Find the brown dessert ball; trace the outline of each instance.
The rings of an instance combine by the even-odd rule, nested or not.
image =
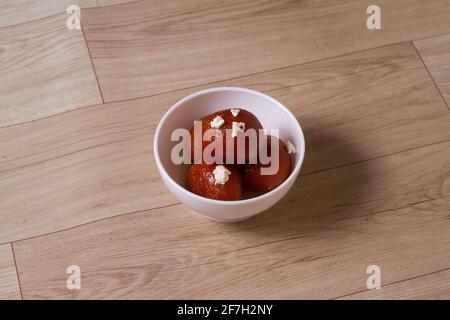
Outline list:
[[[189,169],[186,176],[186,189],[198,195],[212,199],[221,200],[240,200],[242,197],[242,192],[240,172],[233,166],[226,166],[211,164],[213,165],[203,164],[192,164]],[[224,169],[228,170],[229,174],[225,174],[227,181],[219,180],[219,183],[216,178],[222,173]],[[217,168],[218,172],[214,172]]]
[[[249,159],[255,159],[257,155],[259,137],[258,130],[263,128],[258,119],[251,113],[243,109],[225,109],[211,114],[204,117],[200,120],[202,123],[202,130],[201,137],[194,137],[194,127],[192,127],[190,131],[191,137],[191,159],[194,164],[194,153],[197,149],[202,156],[202,162],[204,162],[203,152],[208,145],[212,143],[221,134],[223,138],[223,144],[222,162],[228,164],[236,164],[238,159],[238,154],[237,137],[232,137],[230,132],[233,130],[233,122],[245,124],[244,132],[250,129],[254,129],[256,136],[256,143],[255,148],[250,149],[249,139],[245,137],[245,153],[243,156],[245,160],[245,163],[249,163]],[[224,122],[217,128],[211,127],[211,123],[218,115]],[[213,129],[212,133],[211,141],[202,141],[203,134],[209,129]],[[233,163],[227,162],[226,158],[227,145],[229,152],[233,152],[229,158],[233,160]],[[216,156],[214,152],[212,152],[212,157]],[[239,110],[237,114],[234,110]],[[197,143],[193,142],[197,139]],[[229,134],[227,136],[227,129]],[[233,114],[232,110],[236,113]]]
[[[291,155],[289,154],[285,145],[282,141],[274,137],[272,138],[277,140],[279,144],[279,167],[277,172],[272,175],[261,175],[261,167],[270,167],[270,163],[264,165],[260,163],[254,164],[244,165],[241,167],[242,181],[244,189],[257,192],[267,192],[272,190],[284,182],[289,176],[291,172]],[[271,140],[269,135],[267,141],[268,155],[271,156]]]

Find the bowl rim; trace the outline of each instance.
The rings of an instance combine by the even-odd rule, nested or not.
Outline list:
[[[284,106],[281,102],[266,94],[255,90],[241,87],[215,87],[194,92],[182,98],[169,108],[159,122],[154,136],[153,151],[156,163],[161,175],[161,170],[169,182],[177,189],[181,192],[187,194],[195,199],[213,204],[223,205],[228,206],[248,204],[254,203],[270,197],[278,192],[297,178],[299,172],[303,162],[305,153],[305,141],[303,131],[297,119],[288,108]],[[177,182],[169,175],[160,159],[158,149],[160,132],[163,125],[169,116],[173,114],[179,107],[187,101],[199,96],[219,91],[242,92],[257,95],[272,102],[282,109],[291,119],[294,123],[299,134],[301,143],[300,150],[296,150],[300,153],[297,163],[287,179],[281,184],[272,190],[257,196],[251,198],[239,200],[233,200],[229,201],[212,199],[201,196],[191,192]]]

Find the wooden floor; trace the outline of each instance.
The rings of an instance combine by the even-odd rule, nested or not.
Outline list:
[[[154,0],[150,1],[80,0],[82,30],[68,30],[66,7],[75,1],[5,1],[0,6],[0,299],[194,298],[371,299],[450,299],[450,1],[380,0],[382,30],[367,30],[366,23],[368,1],[351,0],[337,1],[258,1]],[[271,210],[239,224],[218,224],[191,212],[173,197],[161,182],[153,160],[152,140],[155,128],[165,111],[183,96],[206,87],[244,86],[266,92],[283,102],[298,118],[305,132],[307,154],[300,176],[290,193]],[[66,268],[72,264],[81,267],[81,290],[66,289]],[[378,265],[381,270],[381,290],[369,290],[366,285],[368,265]]]

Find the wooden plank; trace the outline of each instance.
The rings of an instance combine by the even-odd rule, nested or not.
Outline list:
[[[445,105],[410,43],[402,44],[323,61],[247,78],[242,82],[250,83],[255,82],[269,88],[268,93],[277,98],[292,110],[302,125],[306,138],[307,155],[302,173],[306,173],[368,159],[434,142],[448,140],[449,136],[448,111]],[[282,87],[279,83],[286,83],[286,87]]]
[[[122,6],[83,10],[83,24],[105,101],[113,101],[144,96],[231,78],[339,55],[364,49],[416,39],[447,32],[450,28],[450,3],[446,0],[425,1],[417,0],[378,1],[382,14],[382,30],[369,30],[366,25],[368,2],[363,0],[327,1],[299,1],[277,0],[261,2],[256,0],[242,1],[177,0],[173,1],[157,0],[150,3],[143,1],[127,4]]]
[[[9,27],[0,28],[0,51],[1,55],[0,92],[0,127],[37,119],[69,110],[101,103],[101,97],[82,32],[78,30],[69,30],[66,26],[66,15],[62,14],[40,20]]]
[[[11,247],[11,244],[0,245],[0,300],[16,300],[21,299],[21,295],[15,266],[14,259]]]
[[[447,234],[450,227],[450,141],[348,166],[301,177],[287,197],[271,210],[248,221],[237,224],[216,223],[194,214],[181,205],[108,219],[61,232],[14,243],[24,297],[28,299],[35,298],[209,298],[216,299],[239,298],[334,298],[366,289],[366,266],[373,264],[381,266],[383,283],[398,282],[418,275],[448,268],[450,263],[450,239]],[[82,269],[82,289],[71,291],[65,288],[66,267],[75,264]]]
[[[65,13],[68,6],[74,4],[78,5],[81,8],[86,8],[120,4],[132,1],[133,0],[78,0],[76,1],[70,0],[3,0],[0,3],[0,12],[2,13],[0,17],[0,28],[2,27],[24,23],[40,19],[57,14]]]
[[[450,106],[450,34],[427,39],[413,42],[417,48],[433,78],[438,86],[443,97],[446,101],[448,106]]]
[[[0,198],[5,199],[0,205],[0,214],[2,222],[0,226],[0,244],[8,239],[20,239],[71,227],[91,221],[129,212],[167,205],[176,202],[161,181],[153,160],[152,146],[155,127],[162,115],[162,107],[167,105],[168,96],[152,100],[137,100],[119,104],[101,105],[55,116],[35,122],[1,129],[4,139],[0,143],[3,157],[1,161]],[[152,102],[161,107],[152,108]]]
[[[0,198],[8,199],[0,204],[0,243],[7,242],[57,231],[93,221],[126,213],[178,203],[162,184],[153,162],[152,149],[153,134],[157,123],[169,106],[188,93],[204,87],[200,87],[148,98],[96,106],[0,130],[2,156],[0,160]],[[406,43],[362,52],[342,57],[243,78],[237,84],[267,91],[286,104],[300,119],[305,131],[307,146],[307,153],[302,173],[304,174],[378,157],[428,144],[450,139],[450,114],[442,101],[411,44]],[[228,85],[228,81],[215,85]]]
[[[370,290],[344,297],[342,299],[352,300],[373,299],[406,300],[404,299],[417,300],[446,300],[450,299],[450,270],[447,269],[443,271],[429,274],[423,276],[419,276],[409,280],[401,281],[396,283],[383,286],[378,290]]]

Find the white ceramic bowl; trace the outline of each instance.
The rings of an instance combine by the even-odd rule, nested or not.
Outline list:
[[[233,87],[220,87],[200,91],[192,94],[182,99],[169,109],[159,123],[154,138],[154,153],[156,164],[163,181],[171,192],[190,209],[216,220],[224,222],[235,222],[244,220],[264,211],[279,201],[289,190],[298,176],[305,152],[305,143],[302,130],[296,118],[286,107],[276,100],[265,94],[249,89]],[[280,137],[285,143],[288,139],[296,146],[297,151],[292,172],[288,178],[280,186],[269,192],[256,197],[237,201],[222,201],[205,198],[192,193],[184,188],[184,171],[182,166],[174,164],[171,159],[171,148],[178,142],[172,142],[170,138],[173,130],[179,128],[190,129],[193,125],[193,121],[219,110],[227,108],[241,108],[251,112],[259,119],[264,129],[280,129]]]

